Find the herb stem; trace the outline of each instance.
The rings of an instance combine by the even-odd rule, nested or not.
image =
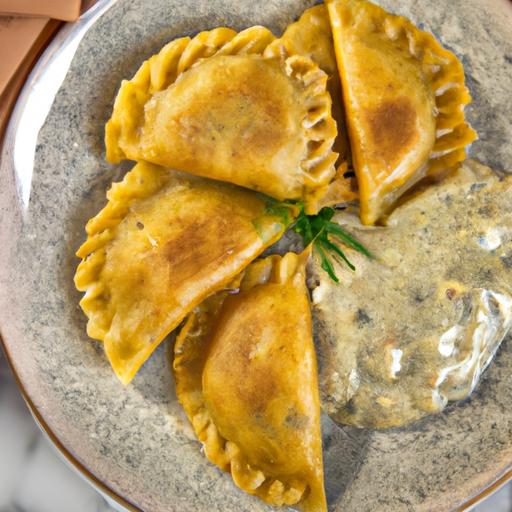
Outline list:
[[[335,210],[327,207],[322,209],[317,215],[305,215],[303,205],[300,205],[300,212],[293,225],[293,230],[297,233],[302,236],[304,245],[306,246],[312,244],[320,257],[321,261],[321,268],[326,271],[333,281],[338,283],[339,280],[329,256],[331,256],[342,261],[353,271],[356,269],[343,251],[333,239],[350,248],[364,255],[369,258],[373,258],[372,253],[365,247],[348,233],[339,225],[331,221],[335,213]]]

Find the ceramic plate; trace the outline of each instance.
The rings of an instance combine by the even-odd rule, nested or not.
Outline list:
[[[75,466],[127,507],[154,512],[264,511],[272,509],[238,490],[227,476],[206,461],[176,400],[166,344],[159,348],[128,388],[123,388],[111,370],[99,344],[88,339],[72,279],[78,261],[73,254],[84,239],[84,223],[104,205],[106,188],[124,172],[104,162],[103,130],[121,79],[132,75],[142,61],[173,38],[222,25],[238,29],[262,23],[278,34],[314,1],[304,0],[119,0],[115,2],[100,1],[79,24],[66,27],[35,70],[20,99],[3,148],[0,178],[0,325],[6,351],[35,415]],[[335,427],[329,420],[324,421],[326,476],[330,511],[366,511],[451,510],[463,505],[500,479],[505,480],[512,463],[512,340],[507,340],[472,398],[412,427],[381,432]],[[474,102],[468,113],[481,138],[471,149],[473,156],[497,169],[512,170],[512,102],[509,97],[512,78],[512,5],[504,0],[380,0],[382,6],[405,15],[433,32],[463,59]]]

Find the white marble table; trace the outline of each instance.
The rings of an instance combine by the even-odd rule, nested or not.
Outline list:
[[[54,449],[42,435],[32,418],[18,390],[0,349],[0,512],[109,512],[113,510],[105,502],[92,488],[61,461]]]
[[[112,508],[85,482],[70,469],[59,457],[38,429],[20,395],[0,349],[0,512],[114,512]],[[475,508],[475,512],[512,512],[512,484],[509,484],[489,498],[482,504]]]

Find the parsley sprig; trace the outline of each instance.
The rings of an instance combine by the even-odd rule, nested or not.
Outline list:
[[[326,271],[333,281],[339,282],[332,263],[331,258],[342,261],[354,272],[355,267],[348,258],[338,244],[340,243],[357,251],[370,258],[374,258],[370,251],[348,233],[339,225],[331,220],[335,213],[333,208],[325,207],[316,215],[305,215],[303,207],[292,229],[302,236],[305,245],[313,244],[313,247],[317,252],[321,260],[321,268]]]
[[[281,202],[267,197],[265,213],[269,215],[273,215],[280,218],[281,222],[288,226],[301,236],[305,247],[311,244],[321,258],[321,268],[326,271],[332,280],[338,283],[339,279],[336,274],[331,258],[343,262],[354,272],[355,267],[340,247],[339,244],[349,247],[370,258],[374,258],[371,252],[349,234],[339,225],[331,220],[335,213],[334,208],[324,207],[317,215],[306,215],[303,203],[295,201],[285,201]]]

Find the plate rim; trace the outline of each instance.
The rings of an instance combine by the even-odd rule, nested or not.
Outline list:
[[[37,426],[46,436],[52,445],[71,467],[76,472],[85,479],[88,484],[101,494],[105,494],[109,498],[129,512],[145,512],[136,506],[123,496],[117,493],[105,482],[95,475],[93,471],[80,462],[51,429],[46,422],[40,411],[38,410],[24,386],[21,378],[17,372],[8,350],[7,345],[1,332],[0,333],[0,344],[7,364],[14,378],[15,383]]]
[[[13,362],[9,354],[6,343],[4,341],[2,333],[0,331],[0,346],[3,350],[5,358],[14,378],[16,384],[26,404],[38,427],[46,436],[53,446],[71,467],[83,477],[91,487],[101,494],[105,494],[116,503],[124,508],[127,512],[144,512],[143,509],[139,508],[129,501],[130,500],[116,492],[105,482],[95,475],[93,471],[88,468],[75,457],[72,453],[51,429],[46,422],[43,416],[32,401],[28,392],[24,387],[21,379],[17,373]],[[461,512],[468,512],[496,492],[503,486],[512,481],[512,467],[494,482],[466,501],[457,510]]]
[[[0,325],[0,345],[17,387],[38,427],[68,465],[84,479],[89,485],[106,498],[112,500],[113,504],[123,508],[118,510],[133,512],[145,512],[127,498],[111,488],[109,484],[98,477],[95,473],[76,457],[73,453],[59,438],[48,425],[44,417],[32,400],[17,371],[14,359],[10,354],[8,348],[9,344],[2,333],[2,325]],[[32,69],[23,86],[14,104],[6,126],[3,138],[0,138],[0,154],[4,153],[5,149],[15,132],[19,119],[31,90],[31,85],[37,77],[37,72],[49,62],[51,56],[58,56],[59,51],[80,27],[81,23],[88,26],[82,28],[85,33],[90,25],[97,21],[105,11],[105,7],[109,8],[117,2],[117,0],[98,0],[95,6],[74,23],[66,23],[56,33],[44,51],[34,63]],[[482,489],[475,495],[466,499],[466,501],[455,510],[463,512],[471,510],[512,480],[512,460],[510,467],[492,483]],[[61,88],[59,83],[56,91]]]

